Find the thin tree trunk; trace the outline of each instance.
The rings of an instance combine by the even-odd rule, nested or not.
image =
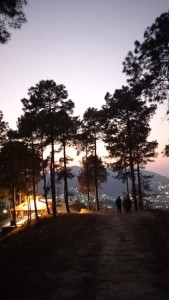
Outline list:
[[[94,173],[95,179],[95,191],[96,205],[96,209],[98,212],[99,208],[99,204],[98,191],[98,177],[97,162],[97,152],[96,141],[96,137],[95,140],[95,167],[94,165],[95,171],[95,175]]]
[[[53,217],[56,217],[57,210],[56,209],[56,199],[55,184],[55,174],[54,159],[54,144],[53,139],[52,137],[51,146],[52,147],[51,154],[51,185],[52,201]]]
[[[129,188],[128,177],[126,165],[125,166],[125,171],[126,181],[127,195],[129,198]]]
[[[31,209],[30,200],[30,196],[28,196],[28,221],[31,221]]]
[[[87,151],[87,144],[86,146],[86,176],[87,182],[86,180],[87,184],[87,192],[88,206],[88,210],[90,210],[90,197],[89,182],[89,167],[87,159],[88,159],[87,154],[88,154]]]
[[[47,192],[46,176],[44,169],[43,167],[43,173],[44,187],[44,194],[46,206],[48,214],[50,214],[49,205],[48,206]]]
[[[53,117],[51,108],[51,104],[49,100],[49,111],[51,119],[50,126],[50,131],[51,147],[51,162],[50,171],[51,185],[52,201],[53,217],[55,218],[57,213],[56,206],[56,199],[55,182],[55,168],[54,151],[54,142],[53,125]]]
[[[141,209],[143,209],[143,205],[142,192],[141,182],[140,169],[138,158],[138,148],[137,150],[137,170],[138,184],[139,198],[139,209],[143,210]]]
[[[64,188],[65,198],[65,202],[66,208],[68,213],[70,213],[69,205],[68,196],[68,190],[67,175],[67,170],[66,155],[66,146],[65,139],[63,136],[63,148],[64,164]]]
[[[32,140],[32,176],[33,192],[34,203],[35,211],[35,215],[37,220],[38,218],[38,214],[36,202],[36,190],[35,175],[35,169],[34,154],[34,149],[33,138]]]
[[[40,218],[38,217],[38,213],[36,201],[36,187],[34,175],[33,174],[33,195],[34,201],[35,213],[36,219]],[[34,172],[32,173],[34,174]]]
[[[19,204],[21,204],[22,194],[23,193],[19,192]]]
[[[132,184],[132,188],[134,203],[134,207],[137,212],[138,208],[138,207],[136,195],[135,179],[134,168],[132,152],[132,148],[131,135],[130,122],[128,112],[127,110],[127,128],[128,136],[129,152],[130,162],[131,176]]]
[[[50,212],[47,199],[47,191],[46,176],[44,166],[43,153],[42,138],[41,140],[41,150],[42,164],[43,179],[44,183],[44,194],[47,210],[48,214],[50,214]]]
[[[16,220],[16,212],[15,208],[16,202],[16,189],[14,183],[13,184],[13,198],[12,196],[13,202],[13,209],[14,207],[13,214],[13,218],[12,222],[13,222],[15,227],[17,227]]]

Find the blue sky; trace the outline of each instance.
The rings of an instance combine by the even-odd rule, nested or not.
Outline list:
[[[9,122],[10,127],[15,129],[17,119],[22,113],[21,99],[27,96],[28,89],[43,79],[52,79],[58,84],[63,83],[66,87],[69,94],[69,98],[73,100],[75,104],[75,114],[82,116],[85,111],[89,106],[100,108],[104,103],[104,97],[107,91],[114,94],[114,90],[126,84],[126,77],[122,72],[122,63],[129,50],[132,50],[134,42],[137,39],[141,41],[146,27],[151,25],[160,14],[169,10],[169,0],[66,0],[28,0],[28,4],[25,8],[25,13],[27,17],[28,21],[20,30],[13,30],[11,40],[6,45],[0,45],[0,87],[0,109],[3,112],[5,121]],[[157,139],[160,145],[159,150],[160,152],[168,141],[169,123],[164,119],[166,110],[165,106],[160,106],[158,113],[151,122],[152,126],[152,132],[151,139]],[[148,165],[148,169],[169,176],[169,160],[160,156],[155,163]],[[99,143],[100,153],[103,151],[103,146]]]

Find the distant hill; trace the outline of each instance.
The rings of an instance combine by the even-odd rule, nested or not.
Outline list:
[[[114,178],[113,175],[115,175],[115,173],[111,171],[107,171],[109,172],[109,176],[108,177],[107,182],[103,183],[101,188],[99,190],[99,196],[104,195],[115,197],[119,195],[121,196],[125,191],[126,193],[126,184],[123,183],[119,180]],[[150,180],[150,184],[152,193],[157,195],[162,194],[169,193],[169,178],[165,176],[160,175],[160,174],[144,170],[141,172],[146,175],[150,175],[153,176]],[[78,189],[79,185],[78,183],[77,176],[79,174],[81,167],[77,166],[72,166],[72,171],[75,175],[75,176],[72,180],[68,180],[68,184],[69,190],[72,189]],[[41,180],[38,185],[38,192],[43,195],[43,180]],[[56,188],[58,195],[63,194],[63,184],[58,185]],[[48,175],[47,181],[48,181],[50,185],[50,176]]]

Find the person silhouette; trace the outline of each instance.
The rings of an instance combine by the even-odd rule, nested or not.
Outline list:
[[[127,196],[126,201],[126,213],[130,213],[131,211],[131,201],[129,197],[130,196]]]
[[[126,213],[126,197],[124,195],[122,203],[123,205],[123,212]]]
[[[122,201],[119,195],[117,199],[116,199],[117,213],[120,214],[121,214],[121,211]]]

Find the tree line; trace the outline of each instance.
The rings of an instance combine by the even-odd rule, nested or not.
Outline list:
[[[67,212],[70,213],[68,197],[68,179],[73,176],[68,164],[71,159],[67,154],[68,147],[75,147],[77,154],[84,153],[82,160],[82,169],[78,177],[81,191],[87,194],[89,204],[90,192],[95,193],[96,209],[99,211],[98,186],[107,179],[107,173],[104,163],[97,153],[98,140],[103,140],[108,153],[108,157],[113,161],[107,166],[117,173],[117,177],[126,182],[126,194],[132,196],[135,210],[143,209],[143,189],[141,169],[158,155],[156,151],[158,144],[157,140],[149,141],[150,129],[150,120],[156,112],[157,104],[168,100],[168,67],[169,51],[168,47],[169,39],[169,11],[158,17],[152,26],[146,29],[143,42],[136,41],[133,52],[128,53],[123,63],[123,71],[128,78],[127,85],[115,90],[113,94],[107,92],[101,110],[90,106],[84,113],[82,119],[74,114],[75,103],[68,98],[68,92],[63,84],[56,84],[54,80],[42,80],[34,86],[28,89],[28,98],[21,99],[23,114],[17,119],[17,127],[15,131],[9,128],[8,123],[3,120],[3,111],[0,112],[0,184],[1,194],[12,192],[13,204],[15,208],[16,193],[33,193],[34,197],[36,218],[38,218],[36,203],[36,185],[42,175],[44,182],[44,195],[47,203],[47,196],[49,189],[46,179],[46,173],[50,172],[50,186],[52,197],[53,218],[57,215],[56,204],[56,183],[64,179],[64,195]],[[166,145],[163,154],[168,156],[169,145]],[[1,42],[4,42],[2,33],[3,29],[0,22]],[[60,159],[56,162],[56,153],[62,153]],[[48,147],[51,153],[46,157],[45,152]],[[129,178],[132,183],[132,191],[129,190]],[[27,1],[14,1],[24,5]],[[2,8],[0,6],[0,15]]]
[[[21,99],[23,114],[17,119],[17,130],[12,130],[8,128],[8,124],[3,121],[3,115],[1,111],[1,138],[0,165],[1,188],[13,191],[13,202],[15,205],[15,193],[33,193],[35,202],[35,210],[37,215],[36,206],[36,185],[42,175],[44,180],[44,194],[47,202],[47,196],[49,188],[46,182],[46,173],[50,172],[50,184],[52,199],[53,216],[56,217],[56,182],[63,179],[64,183],[64,195],[67,212],[69,213],[68,188],[68,184],[67,179],[73,176],[68,165],[70,158],[67,154],[68,147],[75,147],[78,155],[83,151],[85,155],[82,160],[83,167],[81,172],[78,177],[81,188],[88,196],[88,204],[90,192],[94,192],[96,201],[96,210],[99,210],[98,186],[107,179],[107,173],[101,158],[97,154],[97,143],[99,139],[104,141],[110,158],[115,158],[115,162],[108,166],[119,173],[119,178],[125,178],[127,183],[130,177],[132,181],[132,196],[134,201],[135,209],[138,210],[136,187],[136,176],[137,176],[139,195],[139,208],[142,208],[142,204],[141,175],[140,170],[152,158],[156,155],[155,149],[158,145],[156,141],[147,141],[150,130],[149,123],[150,118],[155,112],[156,106],[152,104],[148,107],[144,100],[134,98],[129,87],[122,87],[122,89],[115,91],[114,95],[106,94],[105,99],[105,103],[100,110],[91,107],[86,110],[82,119],[74,115],[73,111],[75,106],[72,100],[68,99],[68,93],[65,86],[56,84],[53,80],[43,80],[28,90],[28,98]],[[50,153],[46,158],[44,154],[47,147],[50,149]],[[63,153],[58,162],[56,160],[56,153]]]

